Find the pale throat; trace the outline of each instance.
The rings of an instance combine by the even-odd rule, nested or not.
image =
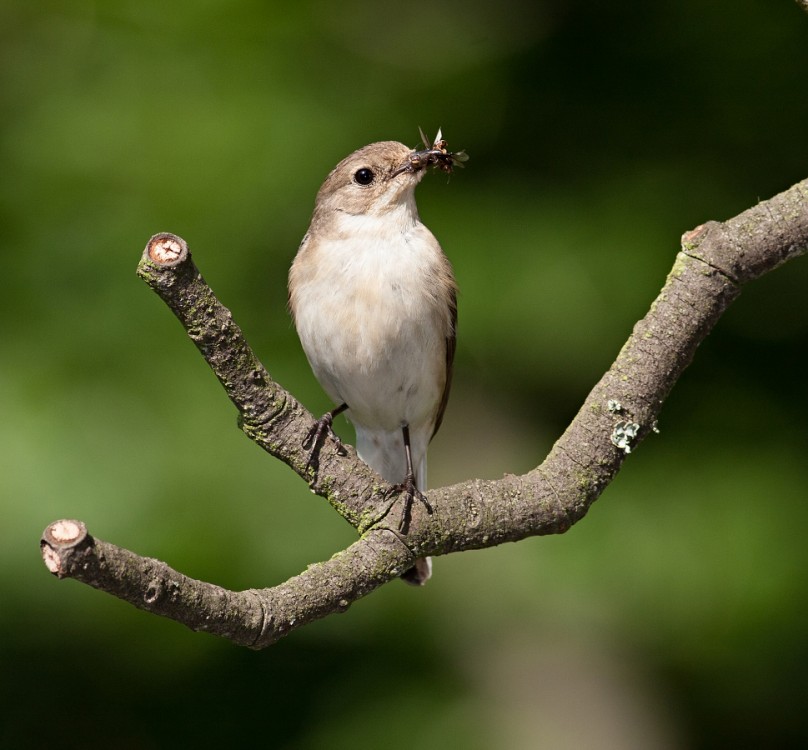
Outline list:
[[[370,210],[360,213],[337,212],[334,216],[335,227],[342,239],[354,239],[358,241],[370,239],[378,241],[379,237],[394,239],[399,235],[407,233],[415,228],[420,222],[414,197],[411,192],[410,195],[401,199],[375,206]]]

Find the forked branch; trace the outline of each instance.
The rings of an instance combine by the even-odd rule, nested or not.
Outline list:
[[[185,577],[162,563],[91,538],[81,522],[61,521],[48,526],[41,546],[47,566],[57,576],[75,578],[126,600],[139,607],[254,648],[265,647],[301,625],[334,612],[344,611],[351,603],[408,569],[415,557],[486,547],[537,535],[563,533],[581,518],[619,470],[627,455],[654,429],[661,406],[704,338],[747,283],[808,250],[808,184],[808,179],[724,223],[709,222],[682,236],[681,250],[661,292],[543,463],[523,476],[508,476],[496,481],[473,480],[429,492],[432,515],[417,503],[406,536],[399,532],[400,503],[386,491],[390,487],[349,449],[343,456],[326,442],[314,467],[307,466],[308,452],[301,447],[314,419],[298,401],[271,379],[242,336],[241,331],[201,277],[183,240],[171,234],[155,235],[147,246],[137,272],[173,311],[219,379],[239,413],[240,428],[261,447],[290,466],[359,531],[360,539],[346,550],[275,587],[236,592]]]

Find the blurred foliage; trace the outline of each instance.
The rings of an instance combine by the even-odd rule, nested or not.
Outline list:
[[[795,4],[745,0],[732,4],[504,0],[496,4],[348,2],[261,3],[256,0],[13,2],[0,4],[2,355],[0,359],[0,505],[7,532],[0,550],[0,746],[36,747],[46,726],[67,746],[136,748],[242,745],[264,732],[271,747],[684,748],[806,746],[808,690],[808,576],[805,358],[808,335],[808,264],[801,259],[750,287],[706,342],[664,409],[660,435],[647,440],[588,516],[571,534],[439,559],[434,580],[421,592],[393,583],[339,616],[315,624],[262,653],[248,652],[143,613],[81,585],[51,579],[38,559],[37,534],[56,517],[81,517],[93,533],[208,580],[238,588],[272,585],[346,545],[354,533],[282,465],[267,458],[236,429],[234,411],[169,312],[133,275],[142,248],[152,233],[173,230],[188,239],[199,266],[275,376],[317,413],[329,406],[306,365],[285,309],[286,274],[323,177],[342,156],[372,140],[418,142],[417,129],[443,129],[452,148],[466,148],[473,158],[450,182],[437,175],[418,188],[421,213],[452,259],[462,289],[454,397],[429,459],[432,485],[526,470],[541,459],[658,291],[684,232],[707,219],[725,219],[808,176],[807,18]]]

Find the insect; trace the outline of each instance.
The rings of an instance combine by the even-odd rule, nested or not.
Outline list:
[[[442,136],[442,131],[439,129],[434,140],[431,145],[423,130],[419,128],[420,133],[425,149],[413,153],[409,158],[412,169],[417,170],[425,167],[434,166],[448,174],[452,173],[454,167],[462,167],[469,158],[465,151],[451,152],[447,150],[447,142]]]

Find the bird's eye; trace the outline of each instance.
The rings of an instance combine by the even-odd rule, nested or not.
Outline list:
[[[370,168],[364,167],[356,171],[354,175],[354,181],[358,184],[364,186],[370,185],[373,181],[375,177],[374,172]]]

